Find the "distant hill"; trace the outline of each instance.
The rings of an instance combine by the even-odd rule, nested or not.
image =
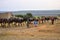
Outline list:
[[[35,16],[58,16],[56,15],[60,14],[60,10],[27,10],[25,11],[10,11],[15,15],[20,14],[25,15],[27,13],[32,13],[34,17]]]

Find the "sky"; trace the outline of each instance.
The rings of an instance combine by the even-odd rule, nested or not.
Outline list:
[[[0,0],[0,11],[14,11],[27,10],[60,10],[60,0]]]

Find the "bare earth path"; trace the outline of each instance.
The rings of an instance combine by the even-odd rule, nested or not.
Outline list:
[[[60,40],[60,23],[58,23],[53,25],[46,23],[48,24],[42,24],[44,25],[40,24],[42,25],[38,25],[38,27],[25,28],[15,27],[17,28],[0,28],[0,40]]]

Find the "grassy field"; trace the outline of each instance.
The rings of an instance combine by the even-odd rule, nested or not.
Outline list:
[[[0,40],[60,40],[60,20],[57,20],[53,26],[50,22],[47,22],[43,24],[38,24],[38,27],[34,27],[34,25],[32,24],[30,24],[31,28],[26,28],[25,26],[21,27],[8,28],[0,28]]]

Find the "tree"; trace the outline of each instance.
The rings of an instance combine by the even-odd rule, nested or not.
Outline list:
[[[31,17],[32,17],[34,16],[30,13],[27,13],[26,16],[30,18]]]

